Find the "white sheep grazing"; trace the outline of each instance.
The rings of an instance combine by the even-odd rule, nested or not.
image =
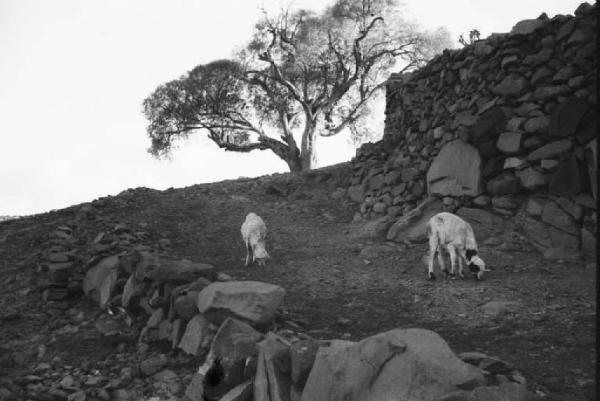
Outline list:
[[[266,250],[266,226],[262,218],[252,212],[247,215],[245,220],[241,227],[241,232],[247,251],[245,266],[247,266],[255,261],[261,266],[265,266],[265,260],[270,257]]]
[[[457,258],[458,257],[459,268],[458,273],[460,277],[464,277],[463,272],[463,260],[467,263],[469,270],[475,274],[478,280],[482,279],[484,271],[490,271],[485,268],[485,263],[478,255],[478,250],[472,227],[461,218],[451,213],[443,212],[432,217],[428,223],[429,248],[428,263],[428,280],[435,280],[434,269],[434,258],[437,252],[438,259],[442,272],[449,275],[444,263],[442,252],[444,246],[450,255],[451,267],[450,276],[455,278],[455,269]]]

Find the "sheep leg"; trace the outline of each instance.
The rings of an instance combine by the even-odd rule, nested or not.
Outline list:
[[[246,242],[247,255],[246,257],[245,266],[249,266],[251,262],[253,262],[254,257],[253,254],[252,248],[249,243],[250,242]]]
[[[445,263],[442,252],[442,248],[440,247],[437,254],[438,262],[441,268],[441,271],[447,276],[449,272],[448,271],[445,265]]]
[[[457,255],[455,247],[451,245],[448,246],[448,251],[450,255],[451,266],[450,277],[456,277],[456,272],[455,274],[456,269]]]
[[[458,273],[459,277],[463,278],[464,277],[463,270],[463,257],[461,256],[458,257],[458,262],[459,268]]]
[[[429,244],[428,267],[428,279],[431,280],[435,280],[434,269],[434,260],[435,256],[438,246],[437,238],[435,236],[431,235],[429,239]]]

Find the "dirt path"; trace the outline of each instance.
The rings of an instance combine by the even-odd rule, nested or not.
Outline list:
[[[99,210],[99,225],[120,222],[144,226],[151,244],[165,237],[171,241],[174,255],[213,264],[237,279],[258,280],[278,284],[287,290],[283,311],[304,330],[316,338],[341,338],[355,340],[397,327],[424,327],[438,332],[456,352],[480,351],[514,364],[528,380],[531,388],[561,395],[566,400],[595,399],[595,272],[580,263],[549,263],[535,253],[502,251],[484,246],[480,252],[493,270],[482,283],[471,279],[426,281],[422,259],[427,245],[386,244],[380,240],[352,239],[357,227],[350,224],[355,205],[330,199],[331,188],[316,181],[284,197],[259,180],[246,180],[163,192],[152,192],[117,204],[111,201]],[[2,305],[13,304],[23,316],[8,322],[4,318],[0,335],[7,342],[28,335],[23,331],[41,325],[35,330],[42,333],[51,320],[24,318],[30,314],[48,315],[34,293],[22,293],[32,284],[20,281],[31,275],[30,256],[45,233],[44,222],[51,226],[61,214],[36,219],[37,227],[28,231],[26,222],[0,224],[0,239],[5,235],[0,251],[0,279],[3,283],[15,276],[15,268],[22,269],[1,296]],[[273,258],[265,268],[243,266],[244,252],[238,227],[250,210],[264,217],[269,229],[267,249]],[[520,304],[516,312],[495,318],[485,317],[480,306],[489,301],[514,301]],[[105,349],[97,349],[95,357],[103,359],[114,350],[115,344],[105,344]],[[55,347],[54,354],[77,352],[60,341]]]

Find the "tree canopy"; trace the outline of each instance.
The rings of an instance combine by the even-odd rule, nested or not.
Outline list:
[[[175,140],[197,132],[207,132],[209,138],[224,150],[244,152],[269,149],[286,162],[292,172],[314,168],[316,161],[315,144],[317,136],[334,136],[348,127],[356,137],[367,129],[362,123],[369,109],[369,103],[383,87],[389,71],[398,63],[404,71],[419,67],[450,43],[449,34],[443,29],[427,32],[404,20],[396,0],[338,0],[319,14],[306,10],[284,10],[275,16],[265,15],[256,25],[253,36],[242,50],[231,60],[220,60],[196,67],[178,79],[160,85],[143,103],[145,116],[149,120],[148,133],[151,140],[150,152],[158,157],[168,154]]]

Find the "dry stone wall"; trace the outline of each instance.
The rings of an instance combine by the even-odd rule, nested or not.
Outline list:
[[[429,196],[440,198],[444,209],[454,212],[464,207],[484,209],[518,223],[523,233],[533,245],[549,257],[564,257],[582,250],[591,257],[595,252],[597,179],[597,96],[596,31],[598,7],[583,2],[572,15],[542,16],[518,22],[509,33],[496,34],[457,50],[446,50],[422,68],[410,73],[392,75],[387,83],[385,132],[381,142],[362,145],[352,163],[353,174],[347,195],[361,206],[355,219],[405,215]]]

